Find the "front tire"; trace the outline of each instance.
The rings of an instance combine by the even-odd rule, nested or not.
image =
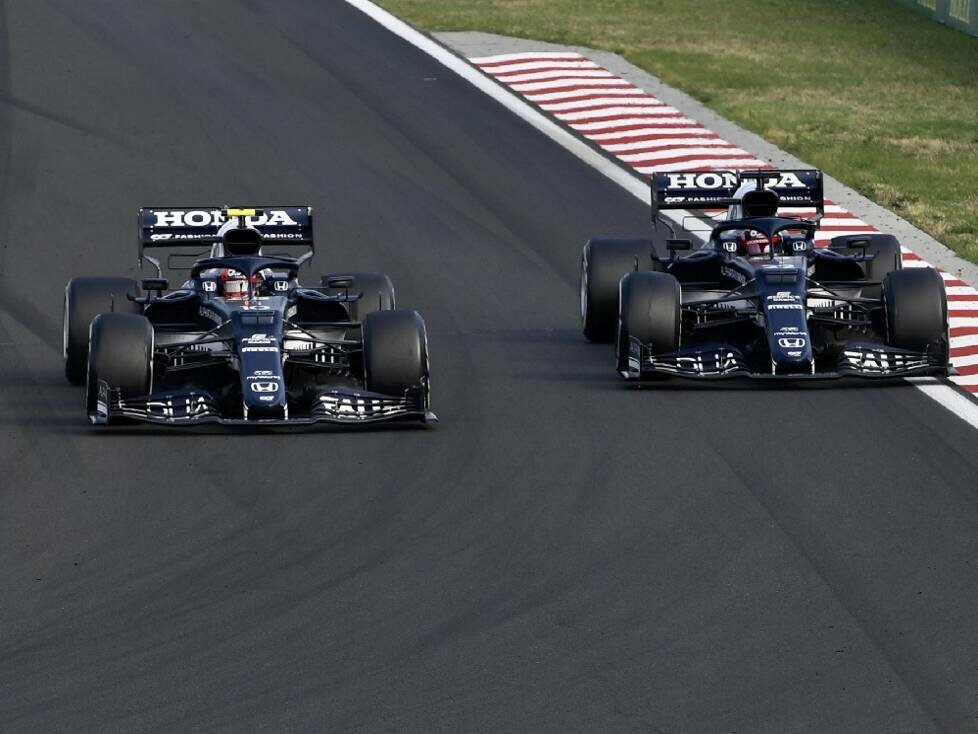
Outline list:
[[[631,338],[635,337],[643,344],[651,346],[655,354],[669,354],[679,350],[681,337],[681,288],[678,280],[673,275],[657,272],[633,272],[625,275],[620,282],[620,308],[616,348],[618,371],[627,371]]]
[[[63,305],[63,349],[66,377],[71,384],[84,385],[86,381],[89,347],[89,330],[93,318],[100,313],[142,314],[142,305],[129,300],[128,295],[137,296],[139,291],[136,281],[130,278],[110,277],[79,277],[71,280],[66,287]]]
[[[883,281],[882,294],[886,327],[886,344],[899,348],[922,352],[929,349],[946,360],[948,356],[948,320],[946,291],[940,273],[930,268],[913,268],[889,273]]]
[[[363,359],[365,386],[367,390],[387,395],[402,396],[407,389],[421,385],[428,386],[429,368],[426,331],[424,321],[415,310],[389,310],[369,313],[363,323]]]
[[[581,260],[580,299],[582,330],[588,340],[594,342],[612,342],[615,338],[619,301],[619,282],[625,274],[637,270],[660,269],[659,263],[650,259],[653,248],[652,241],[637,239],[591,239],[584,247]]]
[[[118,389],[123,399],[139,398],[149,395],[152,389],[153,371],[153,354],[155,346],[153,326],[145,316],[132,314],[107,313],[98,315],[92,320],[87,370],[87,400],[90,413],[94,408],[99,381],[105,381],[112,389]]]

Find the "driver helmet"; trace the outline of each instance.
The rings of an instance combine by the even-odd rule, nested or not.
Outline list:
[[[216,258],[243,255],[261,255],[261,232],[251,225],[240,226],[238,218],[231,218],[219,228],[218,233],[222,240],[213,246],[211,256]],[[236,299],[243,299],[249,296],[248,277],[240,272],[231,268],[222,268],[219,273],[220,291],[225,298]],[[263,279],[263,273],[257,273],[252,278],[252,285],[255,293],[260,289]]]
[[[745,230],[740,233],[739,242],[741,251],[749,257],[764,255],[768,253],[771,243],[767,236],[756,230]],[[779,245],[782,237],[778,234],[774,234],[774,245]]]
[[[248,297],[248,278],[242,272],[229,268],[221,268],[219,274],[220,292],[224,298],[233,299],[244,299]]]
[[[739,237],[739,251],[749,257],[758,256],[767,254],[772,244],[768,237],[756,230],[750,229],[740,230]],[[742,203],[745,194],[754,191],[758,188],[756,181],[750,180],[742,183],[735,193],[734,198],[738,202],[729,206],[727,216],[728,221],[736,220],[759,215],[747,210]],[[777,203],[775,199],[773,210],[764,212],[761,216],[774,216],[777,212]],[[775,235],[773,245],[779,245],[781,240],[780,235]],[[769,203],[765,201],[765,206]]]

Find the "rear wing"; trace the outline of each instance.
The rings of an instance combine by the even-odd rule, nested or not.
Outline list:
[[[651,180],[652,218],[657,219],[660,211],[670,209],[700,209],[721,208],[740,203],[734,196],[742,184],[748,181],[758,181],[758,186],[777,192],[782,206],[803,207],[814,207],[820,218],[824,213],[823,172],[814,169],[796,170],[773,170],[732,171],[683,171],[655,173]]]
[[[183,207],[176,206],[140,208],[138,215],[139,259],[141,264],[144,257],[144,250],[153,248],[198,247],[222,241],[218,231],[228,220],[229,209],[224,206],[207,206]],[[292,246],[307,246],[310,250],[314,250],[313,233],[313,211],[311,206],[269,206],[253,208],[254,215],[242,217],[246,223],[255,227],[260,231],[264,240]],[[231,217],[250,210],[231,210]]]

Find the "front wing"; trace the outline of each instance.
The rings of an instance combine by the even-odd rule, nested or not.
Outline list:
[[[201,391],[175,391],[134,399],[123,399],[118,390],[99,380],[94,403],[89,409],[89,418],[93,424],[102,425],[122,421],[132,421],[173,426],[212,424],[251,426],[295,426],[325,423],[352,425],[362,425],[391,421],[437,421],[437,416],[427,408],[427,391],[423,384],[410,389],[401,397],[392,396],[344,387],[326,389],[317,397],[308,413],[277,418],[252,418],[225,417],[221,414],[218,403],[209,393]]]
[[[740,377],[791,380],[842,378],[848,376],[866,378],[890,378],[920,376],[947,376],[955,373],[947,359],[928,352],[916,352],[875,344],[854,343],[847,345],[835,360],[834,365],[823,365],[817,370],[813,362],[811,372],[780,372],[773,363],[769,372],[752,369],[744,353],[735,346],[723,344],[683,349],[671,354],[654,354],[652,347],[631,337],[627,368],[620,373],[628,380],[651,380],[670,376],[699,379],[718,379]]]

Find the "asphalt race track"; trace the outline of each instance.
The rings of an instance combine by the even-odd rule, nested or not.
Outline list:
[[[908,385],[628,389],[614,375],[610,347],[587,344],[579,334],[577,274],[580,246],[592,234],[647,233],[648,208],[430,59],[338,0],[149,3],[0,0],[0,730],[7,732],[487,732],[978,732],[978,433]],[[309,277],[333,270],[387,270],[397,286],[399,306],[418,308],[428,321],[437,428],[248,432],[91,429],[84,421],[81,390],[67,386],[61,369],[61,302],[64,283],[73,275],[134,273],[136,207],[210,202],[311,204],[317,208],[320,254]]]

